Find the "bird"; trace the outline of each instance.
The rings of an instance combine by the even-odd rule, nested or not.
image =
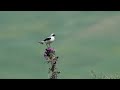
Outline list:
[[[55,41],[55,36],[56,36],[53,32],[50,36],[39,42],[38,43],[42,44],[46,44],[47,47],[52,47],[49,45]]]

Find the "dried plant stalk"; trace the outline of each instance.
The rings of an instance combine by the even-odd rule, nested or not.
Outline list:
[[[58,78],[58,74],[61,72],[57,71],[56,64],[57,66],[58,56],[55,55],[55,49],[49,47],[46,49],[45,50],[44,56],[48,63],[49,65],[50,63],[50,66],[48,74],[50,74],[49,77],[49,79],[57,79]]]

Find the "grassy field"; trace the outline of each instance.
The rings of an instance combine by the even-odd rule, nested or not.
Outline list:
[[[28,79],[47,79],[48,71],[48,66],[45,62],[43,55],[44,50],[46,46],[36,43],[52,33],[56,33],[56,41],[52,45],[56,50],[56,54],[60,57],[58,63],[58,68],[61,72],[58,78],[65,79],[86,79],[91,78],[90,71],[93,70],[99,72],[107,73],[109,74],[120,73],[120,12],[118,11],[68,11],[47,11],[49,12],[42,11],[36,12],[38,11],[0,11],[0,78],[8,78],[19,79],[23,78]]]

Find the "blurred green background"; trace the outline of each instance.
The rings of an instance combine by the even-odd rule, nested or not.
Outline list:
[[[62,72],[58,75],[60,79],[87,79],[91,78],[90,71],[93,70],[99,72],[107,73],[109,74],[113,74],[120,71],[120,11],[0,11],[0,79],[48,79],[48,71],[49,65],[45,63],[45,60],[43,56],[44,51],[46,47],[45,45],[41,45],[37,42],[42,40],[48,36],[52,33],[56,33],[56,41],[51,45],[56,49],[56,53],[59,57],[58,66],[58,70]]]

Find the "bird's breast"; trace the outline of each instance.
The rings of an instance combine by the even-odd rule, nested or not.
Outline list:
[[[54,36],[53,38],[52,36],[50,41],[53,42],[55,40]]]

